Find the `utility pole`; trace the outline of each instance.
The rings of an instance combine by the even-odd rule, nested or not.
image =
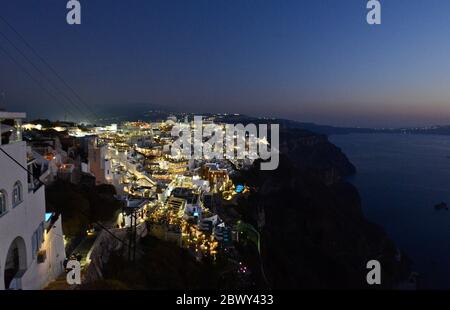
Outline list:
[[[136,259],[136,255],[137,225],[137,218],[138,218],[137,214],[138,210],[135,208],[126,208],[125,214],[130,217],[130,226],[128,229],[128,239],[129,237],[128,246],[128,261],[134,263]]]

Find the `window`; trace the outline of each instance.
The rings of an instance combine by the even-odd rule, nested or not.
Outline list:
[[[36,256],[38,251],[38,238],[37,231],[35,231],[32,236],[32,255],[33,259],[37,257]]]
[[[18,180],[14,185],[13,190],[12,203],[13,207],[14,207],[21,203],[23,199],[23,191],[21,183]]]
[[[41,246],[44,241],[44,223],[42,222],[35,231],[32,236],[32,251],[33,259],[36,258],[38,253]]]
[[[44,241],[45,235],[44,230],[45,232],[44,226],[44,222],[41,222],[40,226],[39,224],[38,233],[38,238],[39,244],[42,244],[45,240]]]
[[[7,205],[6,193],[2,190],[0,190],[0,215],[4,214],[6,212],[7,208],[6,209]]]

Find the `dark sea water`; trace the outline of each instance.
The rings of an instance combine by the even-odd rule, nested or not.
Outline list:
[[[364,213],[368,219],[382,226],[388,234],[396,243],[398,247],[413,260],[413,270],[419,272],[421,276],[421,286],[425,288],[444,289],[450,289],[450,211],[438,211],[434,209],[434,205],[443,201],[450,205],[450,157],[450,136],[413,135],[391,134],[352,134],[330,136],[330,141],[342,149],[357,169],[357,174],[349,179],[358,189],[361,195]]]

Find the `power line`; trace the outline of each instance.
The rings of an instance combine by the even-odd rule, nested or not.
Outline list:
[[[16,164],[21,168],[26,171],[29,176],[40,183],[41,187],[42,185],[46,186],[45,185],[40,179],[35,177],[33,173],[31,172],[25,167],[20,163],[0,146],[0,151],[4,154]],[[123,240],[118,237],[113,233],[107,229],[104,225],[97,221],[93,222],[98,225],[100,227],[117,240],[124,244],[128,246],[128,244]],[[91,217],[90,216],[80,209],[78,211],[83,215],[89,219]]]
[[[28,42],[6,19],[0,15],[0,18],[21,40],[33,53],[41,62],[45,64],[56,77],[71,91],[84,107],[88,109],[97,119],[101,119],[100,118],[95,112],[68,83],[61,76],[54,68],[54,67],[49,64]]]
[[[32,80],[49,96],[54,100],[57,105],[59,103],[59,99],[52,93],[38,80],[19,62],[0,44],[0,50],[10,58],[27,76]],[[69,114],[75,119],[75,117],[70,110],[66,109],[64,110]]]
[[[56,89],[56,91],[60,94],[80,112],[80,115],[85,116],[83,111],[73,102],[71,98],[67,96],[64,92],[61,91],[59,87],[52,82],[41,69],[34,64],[32,60],[14,44],[14,42],[7,37],[4,33],[0,31],[0,35],[4,38],[5,38],[8,43],[12,45],[17,52],[24,58],[36,71],[44,77],[46,81]]]

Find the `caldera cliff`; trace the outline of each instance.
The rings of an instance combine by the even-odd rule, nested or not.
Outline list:
[[[257,162],[251,170],[241,174],[242,181],[255,186],[255,192],[239,202],[240,213],[243,219],[257,228],[261,235],[261,268],[268,286],[272,288],[306,289],[317,288],[363,288],[368,287],[366,276],[369,271],[366,267],[367,262],[374,259],[380,261],[382,268],[382,281],[381,288],[395,288],[409,276],[409,261],[404,255],[400,255],[396,246],[379,226],[368,221],[363,215],[360,197],[356,188],[345,180],[345,177],[355,173],[356,169],[339,149],[328,141],[327,137],[299,129],[282,130],[280,137],[280,163],[278,169],[273,171],[261,171]]]

